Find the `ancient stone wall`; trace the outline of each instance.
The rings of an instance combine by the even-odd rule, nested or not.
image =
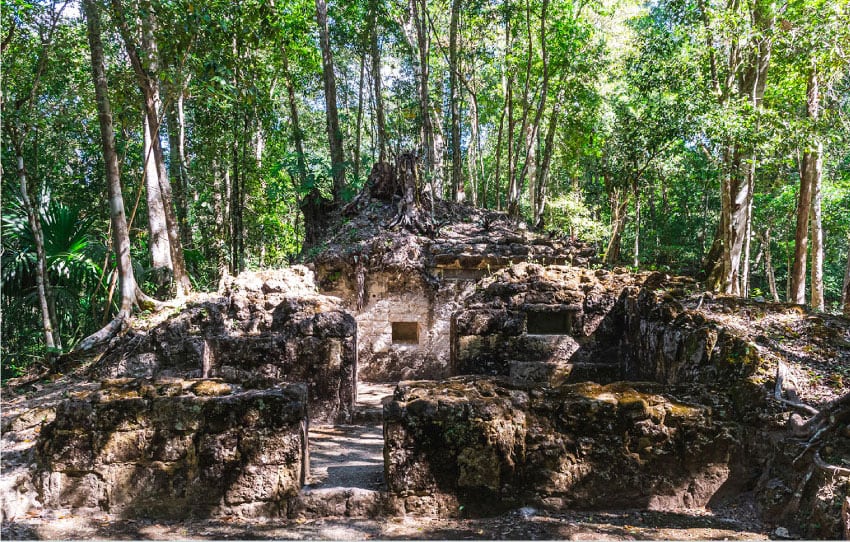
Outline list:
[[[364,190],[344,212],[338,227],[328,231],[328,238],[307,257],[316,270],[320,292],[343,298],[347,309],[357,316],[360,345],[360,377],[365,380],[389,382],[412,378],[443,378],[454,373],[450,363],[450,338],[451,314],[462,307],[462,303],[480,279],[510,265],[531,261],[547,264],[587,265],[595,254],[593,247],[571,238],[534,232],[505,214],[440,200],[427,212],[430,227],[425,229],[398,224],[399,207],[389,192]],[[393,323],[399,324],[397,331],[406,324],[416,324],[416,334],[393,334]]]
[[[756,370],[758,358],[756,347],[705,314],[685,306],[685,299],[693,296],[696,284],[692,279],[654,274],[611,273],[604,270],[593,271],[569,267],[519,264],[482,281],[480,288],[453,317],[452,360],[455,374],[507,375],[515,385],[556,384],[589,380],[602,383],[620,380],[651,381],[672,385],[687,384],[723,385],[725,394],[735,390],[740,410],[745,411],[752,406],[751,401],[762,394],[750,392],[761,384],[749,381]]]
[[[160,377],[219,378],[245,387],[262,388],[285,382],[306,382],[309,392],[311,419],[316,422],[350,420],[356,393],[357,323],[337,298],[317,294],[311,272],[302,266],[288,269],[258,273],[245,273],[229,281],[224,292],[188,303],[185,309],[167,316],[162,322],[143,323],[115,341],[94,369],[96,376],[103,378],[130,377],[156,378]]]
[[[653,381],[669,385],[701,385],[717,390],[731,400],[730,404],[742,418],[751,418],[764,403],[767,395],[761,382],[756,376],[760,360],[757,347],[717,320],[697,310],[686,308],[682,301],[687,291],[675,280],[656,280],[659,276],[652,276],[640,287],[626,288],[618,302],[622,308],[623,328],[619,341],[625,379]]]
[[[157,381],[121,379],[106,382],[88,397],[68,399],[58,405],[55,420],[44,427],[37,443],[35,484],[44,508],[100,510],[129,517],[204,517],[232,514],[252,517],[285,515],[287,504],[304,483],[308,468],[307,441],[307,393],[305,385],[295,384],[271,389],[233,392],[233,387],[218,380],[179,380]]]
[[[642,384],[568,384],[546,389],[525,390],[508,385],[507,381],[485,377],[460,377],[441,382],[400,383],[392,402],[385,406],[386,476],[389,491],[409,510],[435,514],[490,513],[500,509],[528,505],[550,509],[625,508],[670,509],[704,507],[724,484],[727,488],[747,477],[741,468],[742,430],[738,424],[714,417],[712,408],[692,401],[684,389],[680,398],[661,392],[661,386]]]
[[[623,366],[620,351],[620,338],[624,325],[622,307],[618,302],[621,292],[629,286],[640,283],[646,276],[559,266],[543,267],[535,264],[518,264],[480,282],[477,291],[453,317],[452,330],[452,362],[454,374],[477,374],[509,376],[515,384],[559,384],[565,382],[587,380],[609,382],[621,378]]]
[[[394,382],[407,379],[439,379],[451,376],[449,343],[451,315],[462,306],[462,300],[473,288],[474,282],[469,280],[442,280],[438,285],[423,280],[419,274],[407,274],[391,271],[364,272],[362,306],[357,309],[358,285],[338,271],[319,270],[323,291],[346,300],[346,308],[356,315],[359,351],[358,360],[358,378],[369,382]]]

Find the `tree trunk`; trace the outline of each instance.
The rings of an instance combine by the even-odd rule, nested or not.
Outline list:
[[[360,73],[358,89],[358,98],[356,128],[354,155],[354,179],[359,181],[359,176],[361,164],[361,138],[362,128],[363,108],[365,69],[365,55],[362,55],[360,63]]]
[[[217,258],[220,290],[229,274],[230,267],[229,263],[228,242],[230,218],[229,213],[229,206],[231,186],[229,167],[221,167],[216,159],[213,163],[214,184],[213,197],[215,216],[221,218],[215,222]],[[222,168],[223,174],[219,177]]]
[[[798,304],[805,304],[806,267],[810,213],[817,207],[820,215],[820,202],[815,204],[815,191],[820,199],[820,186],[822,170],[821,153],[822,145],[818,139],[813,145],[814,149],[807,149],[802,155],[800,170],[800,192],[798,200],[794,260],[791,277],[791,301]],[[819,88],[816,71],[813,67],[809,73],[807,84],[807,116],[812,122],[816,122],[819,114]],[[821,290],[818,294],[822,303],[822,252],[820,256],[820,270],[812,269],[812,280],[819,273],[821,285]],[[814,267],[816,257],[814,244],[817,243],[822,251],[822,237],[813,243],[812,263]],[[815,285],[812,283],[812,306],[816,308],[815,298]],[[812,227],[813,235],[819,229],[813,222]]]
[[[371,68],[376,121],[376,130],[378,153],[378,161],[382,162],[386,160],[386,133],[382,92],[381,59],[378,38],[378,0],[369,0],[370,34]]]
[[[509,0],[505,0],[505,49],[503,61],[502,81],[504,94],[504,102],[500,117],[497,140],[495,173],[494,177],[495,187],[495,200],[497,210],[501,210],[501,157],[503,137],[504,121],[507,112],[511,111],[510,105],[511,99],[512,77],[509,76],[508,61],[511,45]],[[511,138],[512,132],[508,139],[508,150],[509,154],[508,162],[510,162],[510,148],[512,144]]]
[[[811,308],[818,311],[824,311],[825,307],[824,296],[823,269],[824,257],[823,236],[821,207],[822,199],[821,189],[822,171],[821,155],[822,151],[822,145],[819,141],[815,150],[811,152],[814,156],[810,159],[813,171],[811,197],[811,234],[812,238],[811,255]]]
[[[233,174],[231,180],[230,205],[231,272],[236,275],[245,269],[245,255],[243,219],[246,170],[245,160],[248,132],[248,122],[247,113],[237,111],[234,121],[234,136],[231,150]]]
[[[425,157],[425,177],[431,180],[431,190],[434,198],[442,198],[442,174],[441,169],[438,165],[437,148],[431,116],[431,111],[429,91],[430,51],[430,38],[427,21],[427,0],[410,0],[411,14],[416,32],[416,39],[418,54],[419,76],[419,83],[418,87],[421,124],[421,142]]]
[[[494,177],[495,208],[500,211],[501,205],[500,201],[501,195],[501,162],[503,135],[505,114],[507,103],[505,103],[500,115],[499,126],[497,135]],[[487,207],[487,199],[488,195],[486,189],[483,196],[484,207]]]
[[[143,115],[143,128],[144,134],[143,143],[144,176],[148,211],[149,247],[151,255],[151,261],[156,283],[161,287],[170,284],[172,267],[171,252],[169,240],[157,167],[154,163],[151,132],[148,116]]]
[[[722,214],[724,219],[722,273],[720,282],[722,291],[727,294],[740,295],[740,267],[747,227],[747,203],[749,199],[749,183],[746,174],[742,175],[741,163],[743,159],[740,149],[736,148],[729,150],[729,155],[733,156],[730,170],[724,177],[725,192],[722,199]]]
[[[159,95],[155,59],[156,53],[152,35],[143,36],[143,51],[148,61],[147,67],[143,62],[126,20],[126,16],[120,0],[112,0],[113,11],[117,21],[120,33],[125,44],[125,48],[136,76],[137,82],[142,93],[145,111],[152,132],[151,136],[152,152],[157,171],[171,253],[174,278],[178,297],[184,296],[191,291],[191,285],[186,268],[177,220],[174,212],[172,190],[167,171],[160,139]],[[152,12],[148,11],[148,17],[152,17]]]
[[[765,262],[765,271],[767,276],[769,291],[774,302],[778,302],[780,301],[777,289],[775,274],[772,263],[772,259],[770,245],[770,228],[766,228],[762,237]]]
[[[453,201],[462,202],[465,198],[463,179],[461,150],[460,131],[460,114],[459,107],[460,93],[458,57],[458,26],[461,0],[451,0],[449,43],[450,100],[451,118],[451,128],[450,132],[452,165],[451,174],[451,195]]]
[[[529,89],[532,60],[533,45],[531,23],[531,11],[530,2],[526,0],[525,11],[527,38],[527,49],[526,68],[523,89],[523,101],[522,118],[519,133],[524,140],[528,149],[529,135],[528,117],[530,108]],[[519,146],[509,161],[509,182],[507,200],[507,211],[514,219],[519,217],[520,200],[522,188],[517,170],[520,151]],[[513,130],[509,130],[510,134],[510,145],[513,146]]]
[[[800,170],[800,191],[797,204],[795,241],[793,265],[790,276],[791,285],[789,301],[798,304],[805,304],[806,269],[808,252],[809,215],[811,208],[811,177],[806,171],[811,169],[807,161],[807,154],[804,155]]]
[[[470,142],[468,160],[468,169],[471,200],[472,205],[479,206],[479,187],[480,187],[483,199],[487,191],[487,178],[485,177],[481,144],[479,108],[477,97],[474,92],[470,92]],[[486,207],[486,200],[481,206]]]
[[[636,183],[634,187],[635,211],[635,234],[633,256],[633,265],[636,269],[640,263],[639,255],[640,253],[640,237],[641,215],[641,201],[639,189]]]
[[[844,271],[844,287],[840,290],[842,291],[841,298],[841,303],[844,308],[844,316],[850,317],[850,232],[848,232],[847,239],[847,267]]]
[[[750,270],[751,248],[752,226],[752,217],[754,194],[754,187],[756,164],[755,155],[750,164],[747,176],[748,188],[748,197],[746,206],[747,210],[743,262],[741,268],[741,290],[740,295],[745,298],[749,297],[750,287]]]
[[[240,270],[238,265],[239,253],[238,241],[239,187],[240,166],[239,153],[239,126],[237,114],[234,112],[230,153],[232,174],[230,178],[229,209],[229,226],[230,254],[229,258],[230,268],[229,270],[231,275],[238,275]]]
[[[399,187],[391,192],[396,193],[400,192],[402,196],[398,204],[398,210],[396,216],[385,225],[388,229],[400,226],[411,232],[429,236],[433,235],[434,225],[431,215],[427,212],[433,210],[433,201],[427,198],[427,194],[423,194],[424,185],[420,177],[417,158],[413,153],[405,152],[396,159],[395,178]]]
[[[106,172],[113,247],[117,257],[121,301],[119,312],[115,319],[99,331],[85,339],[78,345],[77,350],[87,350],[114,336],[122,327],[136,305],[149,301],[140,291],[135,279],[130,254],[130,242],[119,175],[118,157],[116,153],[111,109],[108,96],[108,91],[101,34],[100,15],[95,0],[83,0],[82,5],[87,21],[87,32],[91,55],[91,61],[101,136],[101,142]]]
[[[139,5],[141,16],[141,52],[144,70],[154,78],[148,82],[153,95],[155,114],[153,119],[145,111],[143,122],[143,158],[150,239],[149,245],[154,276],[154,281],[160,289],[167,289],[171,279],[173,267],[162,193],[160,189],[159,173],[163,158],[162,153],[156,153],[153,148],[153,130],[159,125],[160,119],[161,102],[157,77],[158,69],[158,52],[154,36],[155,26],[149,0],[140,0]],[[158,140],[160,134],[155,134]]]
[[[55,321],[51,316],[48,298],[50,289],[44,244],[44,238],[41,226],[41,219],[38,211],[30,199],[29,192],[27,174],[19,141],[14,141],[18,176],[20,184],[20,192],[36,248],[36,277],[37,295],[48,359],[53,358],[57,349],[61,349],[61,339]]]
[[[171,178],[175,180],[175,202],[177,213],[177,217],[181,242],[184,246],[191,243],[191,235],[188,220],[188,204],[189,182],[185,151],[185,121],[183,105],[183,90],[178,88],[178,95],[175,101],[169,108],[168,121],[167,120],[169,144],[171,152],[170,168],[171,172]]]
[[[307,173],[303,141],[303,134],[300,127],[298,108],[294,85],[288,63],[288,54],[284,47],[282,53],[282,62],[284,82],[287,92],[288,102],[290,113],[290,122],[292,130],[292,138],[296,149],[297,169],[298,179],[300,187],[306,187],[307,179]]]
[[[546,102],[548,95],[549,79],[548,50],[546,44],[546,29],[548,5],[548,0],[543,0],[541,8],[540,40],[542,64],[542,82],[535,114],[533,121],[529,124],[528,117],[531,105],[528,93],[528,70],[526,76],[525,101],[523,117],[523,126],[521,133],[525,133],[525,157],[523,166],[514,184],[515,192],[515,197],[509,206],[509,212],[515,218],[519,218],[519,201],[526,178],[534,178],[535,174],[537,142],[541,119],[546,106]],[[530,19],[530,10],[528,2],[526,6],[529,44],[528,53],[528,62],[531,62],[532,51]]]
[[[538,178],[535,184],[537,192],[535,198],[535,202],[533,224],[536,229],[543,229],[543,216],[545,208],[547,189],[550,167],[554,149],[554,139],[560,112],[560,100],[554,104],[550,117],[545,138],[545,144],[543,158],[541,165],[538,171]]]
[[[815,136],[810,146],[803,154],[802,176],[806,177],[810,188],[811,220],[811,235],[812,239],[811,254],[811,306],[814,310],[823,311],[825,307],[824,299],[823,268],[824,253],[823,248],[823,235],[821,209],[822,197],[821,193],[822,175],[822,154],[823,146],[819,137]],[[807,85],[807,116],[812,123],[817,123],[819,116],[819,84],[817,71],[813,65],[809,74]]]
[[[152,136],[152,143],[154,155],[156,159],[159,179],[159,187],[161,193],[166,222],[166,229],[169,240],[174,278],[178,297],[183,297],[191,291],[191,284],[186,267],[180,235],[178,221],[174,209],[172,191],[166,168],[157,125]],[[146,106],[148,110],[148,120],[157,115],[153,100],[146,100]]]
[[[749,218],[748,210],[752,184],[747,165],[755,161],[755,150],[740,142],[730,141],[724,152],[724,170],[722,182],[721,214],[722,256],[710,274],[709,283],[718,286],[725,293],[739,295],[741,291],[741,277],[740,270]],[[733,92],[738,98],[749,100],[755,110],[760,108],[766,86],[766,79],[772,51],[772,29],[775,23],[774,4],[761,0],[752,4],[749,16],[756,31],[752,32],[751,42],[741,47],[736,34],[729,48],[727,74],[719,98],[720,103],[725,106]]]
[[[316,0],[316,15],[319,32],[319,38],[322,57],[322,72],[325,98],[326,126],[330,149],[333,180],[333,191],[334,203],[338,205],[342,200],[343,191],[346,185],[345,176],[345,158],[342,135],[340,128],[337,107],[336,86],[333,62],[333,55],[330,45],[328,28],[326,0]]]
[[[611,192],[612,230],[611,237],[603,259],[605,264],[615,264],[620,260],[621,244],[621,237],[627,220],[628,198],[626,195],[620,202],[620,191],[614,188]]]

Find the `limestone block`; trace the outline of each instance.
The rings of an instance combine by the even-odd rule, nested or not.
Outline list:
[[[145,460],[147,446],[153,435],[153,430],[144,430],[127,431],[99,432],[94,434],[94,448],[96,452],[96,462],[105,464],[133,462]]]
[[[105,482],[93,473],[85,473],[43,472],[38,475],[36,483],[40,490],[40,499],[44,506],[50,508],[70,508],[95,509],[104,507],[108,502]]]
[[[239,506],[241,513],[275,509],[280,511],[303,484],[307,462],[307,388],[303,385],[218,395],[193,395],[193,391],[215,389],[221,382],[204,380],[182,382],[186,395],[120,398],[116,393],[93,395],[87,400],[66,401],[57,410],[57,419],[42,430],[37,445],[37,489],[47,507],[97,508],[127,515],[176,518],[225,513],[229,506]],[[174,388],[151,382],[122,381],[124,391],[142,390],[148,396],[162,390],[171,392]],[[135,430],[117,430],[126,423],[125,409],[139,422]],[[272,508],[254,505],[261,502],[270,502]]]
[[[660,392],[657,385],[592,384],[584,383],[533,389],[526,395],[497,379],[468,377],[439,382],[412,382],[400,384],[393,401],[384,406],[387,488],[398,497],[427,494],[454,497],[464,506],[487,506],[490,511],[523,505],[552,506],[555,502],[559,508],[625,507],[672,508],[704,506],[730,476],[736,455],[741,451],[742,428],[735,422],[713,419],[710,408],[682,403]]]

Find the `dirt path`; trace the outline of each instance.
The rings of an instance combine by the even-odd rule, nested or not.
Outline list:
[[[382,422],[382,401],[393,393],[395,385],[387,384],[374,384],[359,382],[354,418],[357,423],[353,425],[323,425],[311,427],[309,434],[310,464],[310,475],[307,481],[307,490],[334,488],[357,488],[369,490],[381,490],[384,485],[383,433]]]
[[[329,540],[409,539],[486,540],[511,539],[525,540],[546,539],[577,540],[638,540],[642,539],[677,540],[761,540],[769,538],[765,533],[732,520],[714,517],[703,511],[688,513],[637,512],[632,511],[543,515],[525,508],[493,518],[458,520],[440,520],[405,518],[391,518],[376,520],[354,519],[322,519],[297,521],[251,522],[230,521],[226,519],[176,522],[118,521],[105,516],[97,520],[59,515],[3,525],[2,538],[6,540],[37,539],[116,539],[161,540],[177,539],[208,540],[240,539]]]
[[[311,428],[309,434],[310,458],[310,476],[307,483],[310,489],[337,487],[346,488],[381,489],[383,485],[383,436],[382,427],[378,425],[338,425],[336,426],[319,426]]]

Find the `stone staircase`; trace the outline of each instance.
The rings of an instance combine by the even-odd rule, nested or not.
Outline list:
[[[289,517],[306,519],[324,517],[376,518],[384,513],[386,500],[384,477],[382,402],[392,396],[395,385],[358,383],[358,397],[353,417],[353,423],[349,425],[321,425],[310,428],[309,437],[310,461],[310,474],[298,497],[290,503]]]
[[[511,384],[519,387],[556,386],[567,383],[590,381],[604,384],[620,380],[621,376],[621,367],[619,363],[598,363],[586,362],[570,363],[547,361],[517,361],[509,361],[509,380]]]

